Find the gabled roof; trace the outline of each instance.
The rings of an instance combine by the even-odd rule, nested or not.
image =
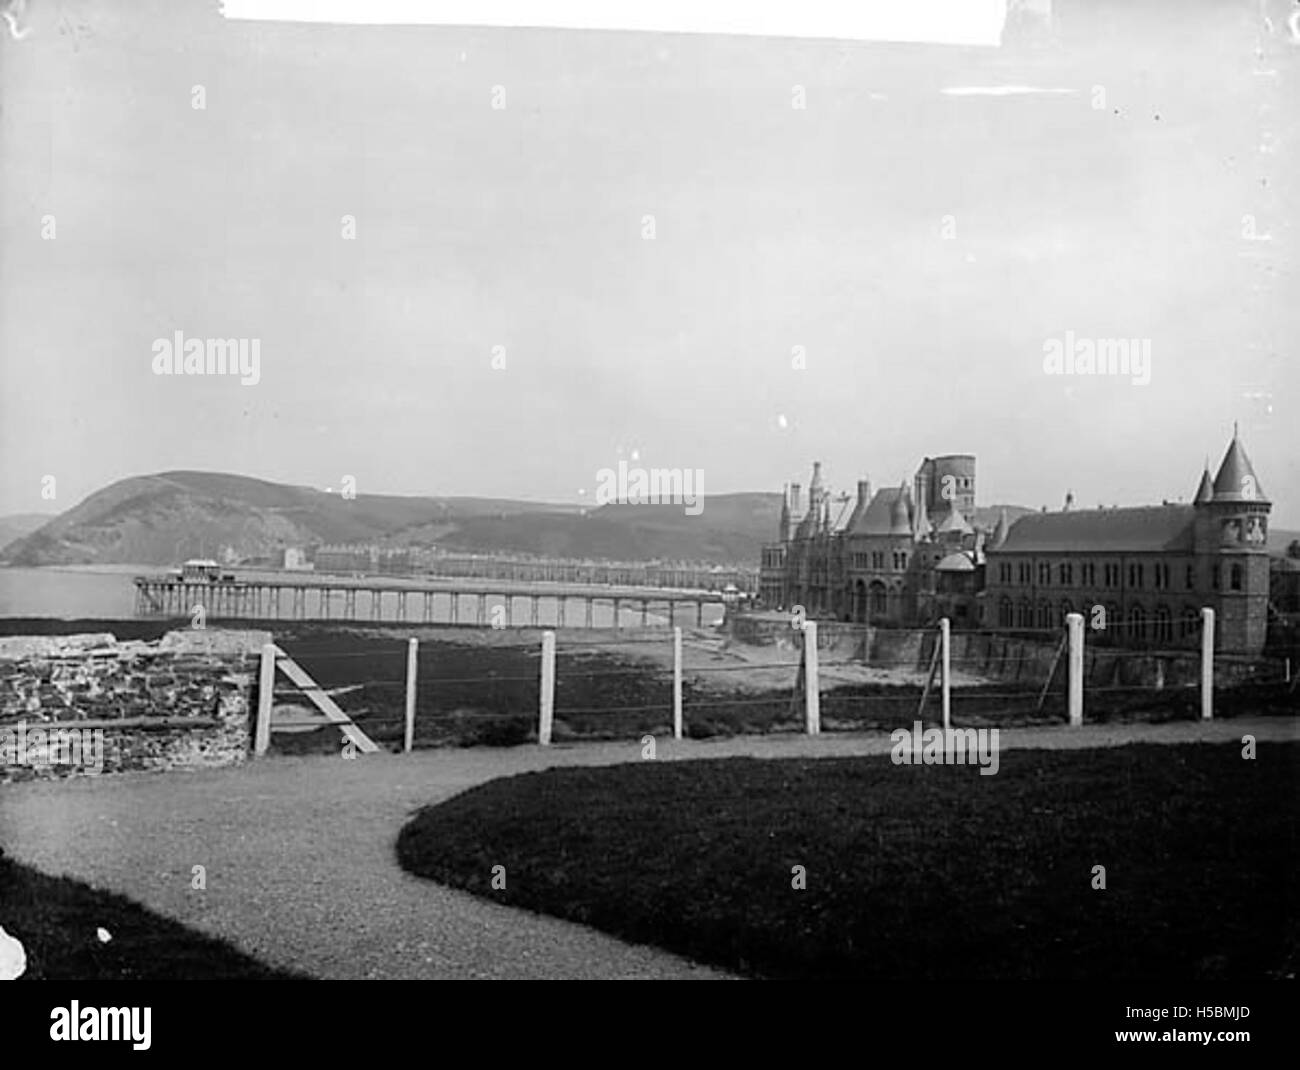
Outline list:
[[[943,572],[971,572],[975,570],[975,565],[968,554],[960,552],[954,552],[944,557],[936,566],[936,571]]]
[[[935,534],[958,532],[962,534],[973,534],[973,529],[957,506],[953,504],[937,523],[934,529]]]
[[[889,535],[893,533],[894,509],[896,502],[901,498],[906,510],[910,503],[900,487],[882,489],[877,491],[866,508],[850,530],[850,534],[867,535]],[[910,523],[907,530],[910,534]]]
[[[1029,514],[1015,521],[1002,545],[991,550],[996,553],[1058,552],[1097,552],[1192,551],[1195,506],[1184,504]]]
[[[1214,501],[1251,501],[1268,502],[1243,447],[1235,434],[1229,446],[1213,483]]]

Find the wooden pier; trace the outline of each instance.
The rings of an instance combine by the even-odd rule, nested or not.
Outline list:
[[[488,627],[543,627],[539,611],[545,602],[555,607],[555,616],[545,626],[594,628],[594,608],[601,603],[612,609],[612,627],[619,628],[624,611],[638,611],[641,627],[651,626],[651,610],[662,611],[667,620],[653,622],[665,627],[677,622],[677,613],[693,606],[696,626],[703,626],[705,606],[726,606],[734,595],[716,591],[515,582],[453,578],[410,580],[375,577],[284,575],[212,580],[191,579],[173,575],[135,577],[135,615],[144,618],[191,618],[201,606],[204,620],[321,620],[458,624]],[[515,602],[526,600],[527,613],[517,613]],[[358,612],[358,593],[362,595],[363,614]],[[438,616],[439,603],[445,612]]]

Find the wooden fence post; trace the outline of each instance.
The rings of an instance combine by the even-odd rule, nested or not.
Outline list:
[[[818,670],[817,626],[815,621],[805,621],[802,628],[804,640],[803,646],[805,675],[805,706],[806,730],[808,735],[816,735],[820,733],[819,677]]]
[[[940,619],[941,669],[941,704],[943,725],[945,732],[950,728],[951,696],[950,690],[951,682],[951,674],[950,657],[951,653],[950,638],[950,620],[946,617]]]
[[[1084,620],[1082,614],[1071,613],[1066,616],[1068,647],[1067,672],[1067,702],[1069,725],[1076,727],[1082,726],[1083,721]]]
[[[1201,611],[1202,626],[1200,695],[1201,701],[1201,719],[1206,720],[1212,719],[1213,711],[1214,656],[1215,642],[1214,636],[1215,622],[1215,610],[1205,606]]]
[[[412,750],[414,735],[416,704],[416,694],[418,651],[418,640],[413,637],[408,640],[406,689],[404,752],[408,753]]]
[[[674,671],[673,680],[674,738],[678,740],[682,739],[683,733],[682,663],[682,630],[681,626],[675,626],[673,640]]]
[[[271,714],[274,689],[277,651],[274,642],[267,642],[262,646],[260,667],[258,709],[255,733],[254,756],[264,756],[269,748]]]
[[[539,710],[539,745],[550,745],[553,726],[555,671],[556,648],[555,644],[556,632],[548,630],[543,632]]]

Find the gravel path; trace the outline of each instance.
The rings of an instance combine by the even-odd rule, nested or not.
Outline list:
[[[138,774],[0,786],[0,843],[10,855],[51,875],[65,874],[124,894],[162,914],[224,939],[266,962],[332,978],[714,978],[721,974],[654,949],[629,945],[581,926],[493,904],[403,873],[395,861],[394,840],[411,811],[490,779],[557,765],[605,765],[642,760],[638,741],[538,748],[441,750],[357,758],[274,758],[226,769],[170,774]],[[1000,735],[1001,748],[1110,746],[1133,742],[1239,741],[1248,731],[1261,742],[1297,739],[1297,722],[1277,718],[1164,724],[1006,729]],[[659,761],[721,757],[838,757],[889,752],[888,735],[826,735],[814,738],[790,735],[695,741],[657,740]],[[190,890],[193,865],[206,866],[206,891]]]

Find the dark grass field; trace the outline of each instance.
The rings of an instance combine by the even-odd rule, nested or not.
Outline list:
[[[506,904],[551,914],[747,975],[791,979],[1260,979],[1294,977],[1300,943],[1297,925],[1297,844],[1300,744],[1262,744],[1254,761],[1243,760],[1239,745],[1138,745],[1090,750],[1004,752],[996,777],[962,766],[894,766],[888,758],[655,762],[600,768],[561,768],[495,781],[418,813],[398,836],[398,861],[411,872]],[[492,866],[506,868],[507,889],[491,890]],[[807,890],[792,889],[792,866],[806,867]],[[1106,890],[1093,890],[1093,866],[1105,866]]]
[[[0,926],[23,943],[28,964],[21,980],[240,980],[307,979],[299,975],[268,967],[228,945],[154,913],[128,899],[68,878],[52,878],[0,855]],[[101,942],[97,930],[102,927],[112,936],[107,943]]]

